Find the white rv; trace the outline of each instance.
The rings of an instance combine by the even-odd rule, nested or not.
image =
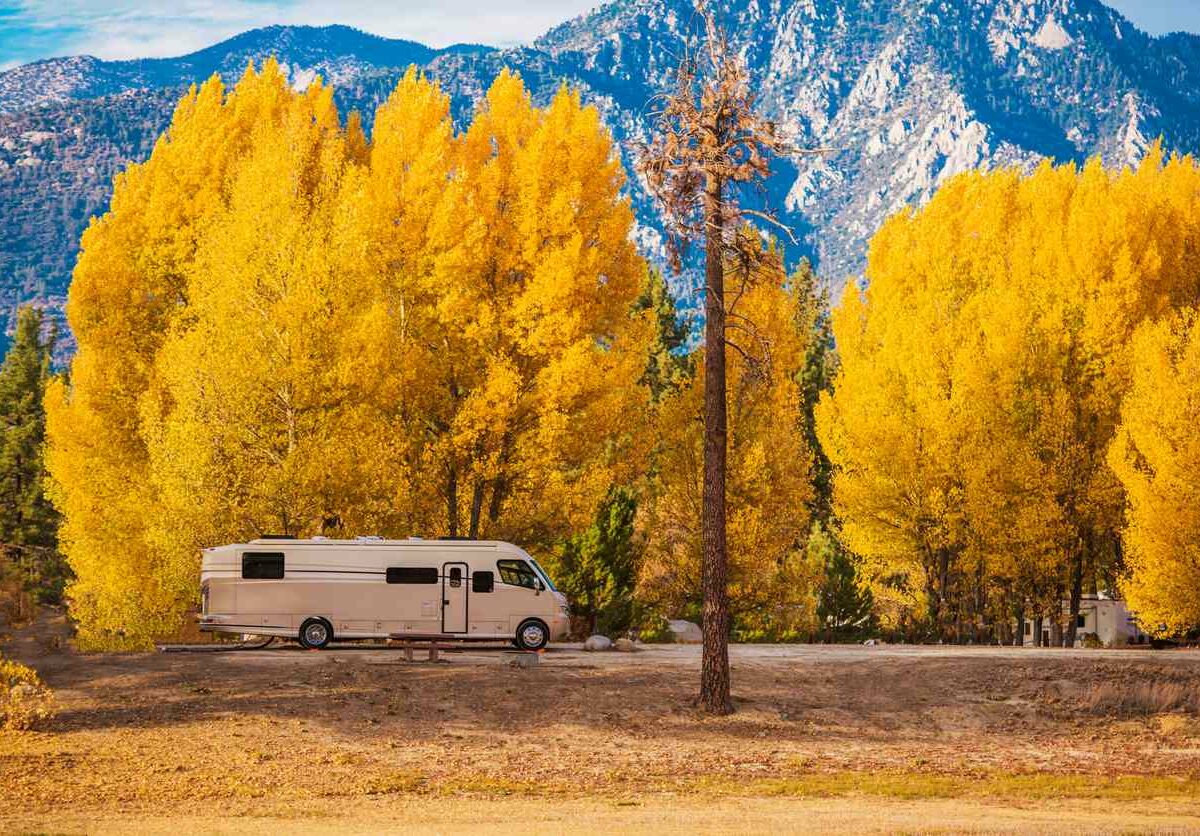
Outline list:
[[[359,538],[354,540],[272,538],[206,549],[202,556],[200,629],[204,631],[238,633],[295,638],[305,647],[322,648],[335,639],[364,639],[396,636],[429,639],[509,641],[524,649],[539,649],[551,641],[565,638],[569,630],[568,602],[533,558],[511,543],[490,541]]]

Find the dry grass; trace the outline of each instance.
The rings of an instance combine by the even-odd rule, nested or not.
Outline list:
[[[1194,682],[1152,681],[1138,682],[1103,682],[1092,685],[1081,698],[1081,706],[1091,714],[1103,716],[1128,717],[1144,717],[1179,712],[1200,715],[1200,691]]]
[[[199,820],[202,831],[385,829],[562,831],[579,829],[704,830],[786,829],[787,810],[862,811],[859,830],[919,830],[912,822],[959,822],[957,829],[1053,829],[1069,811],[1093,810],[1097,819],[1079,813],[1077,831],[1200,827],[1200,747],[1191,739],[1193,713],[1129,716],[1128,697],[1139,683],[1168,683],[1200,690],[1200,658],[1176,654],[947,654],[921,651],[872,655],[861,649],[734,651],[735,715],[710,718],[694,709],[698,657],[678,648],[602,656],[552,650],[534,670],[513,670],[494,652],[451,654],[440,664],[407,664],[388,651],[82,655],[40,651],[30,642],[28,656],[60,698],[60,713],[33,733],[0,732],[0,830],[187,830]],[[1151,689],[1138,705],[1177,706],[1183,689]],[[761,818],[739,820],[737,810],[755,804]],[[957,810],[990,810],[957,819]]]

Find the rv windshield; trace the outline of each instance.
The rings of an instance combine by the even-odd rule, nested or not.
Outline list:
[[[553,591],[557,591],[557,589],[553,583],[549,578],[548,574],[532,556],[528,556],[528,559],[548,588]]]

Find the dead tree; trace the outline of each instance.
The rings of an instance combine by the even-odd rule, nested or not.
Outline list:
[[[672,267],[680,271],[689,242],[703,241],[705,278],[704,427],[704,463],[702,513],[702,544],[703,652],[700,701],[705,710],[718,715],[732,712],[728,655],[729,616],[725,494],[727,435],[726,347],[730,324],[726,302],[725,265],[751,265],[764,254],[761,241],[740,233],[753,217],[791,234],[769,213],[740,206],[738,192],[748,185],[761,185],[769,175],[769,158],[776,154],[794,154],[798,152],[778,134],[775,124],[756,112],[756,98],[745,62],[733,52],[710,11],[700,10],[706,35],[699,50],[684,56],[675,74],[673,88],[661,94],[652,140],[640,150],[638,170],[665,212]],[[753,269],[738,269],[745,278]]]

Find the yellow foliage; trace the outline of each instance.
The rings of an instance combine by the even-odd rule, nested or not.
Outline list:
[[[1126,599],[1146,630],[1169,635],[1185,632],[1200,623],[1200,480],[1200,336],[1196,309],[1192,308],[1142,327],[1133,341],[1133,386],[1122,405],[1122,423],[1109,453],[1109,462],[1124,486],[1129,499],[1128,526],[1124,535],[1127,575],[1122,586]]]
[[[356,116],[341,128],[330,88],[318,83],[294,93],[273,61],[250,70],[227,96],[217,78],[185,97],[150,159],[118,178],[111,210],[86,233],[67,312],[80,345],[68,384],[58,383],[48,397],[49,462],[55,501],[64,513],[63,546],[77,577],[69,592],[84,646],[140,646],[175,629],[197,596],[199,548],[268,532],[391,535],[465,533],[547,544],[587,521],[612,482],[631,482],[644,455],[649,392],[641,384],[651,332],[650,315],[631,315],[646,269],[629,239],[632,217],[616,152],[596,112],[564,88],[547,109],[535,109],[518,76],[502,72],[468,131],[455,137],[446,96],[412,69],[377,113],[369,145]]]
[[[1104,458],[1129,381],[1129,337],[1138,324],[1196,297],[1200,274],[1200,171],[1190,158],[1166,160],[1155,148],[1135,171],[1108,172],[1095,160],[1082,169],[1045,164],[1026,177],[1014,171],[965,174],[945,185],[925,209],[894,216],[872,240],[865,290],[848,292],[833,321],[842,364],[839,381],[817,410],[822,446],[836,465],[835,504],[849,546],[864,557],[876,581],[877,600],[891,601],[900,617],[916,614],[939,626],[990,615],[979,611],[948,612],[945,604],[987,596],[1053,611],[1086,571],[1101,575],[1114,561],[1124,496]]]

